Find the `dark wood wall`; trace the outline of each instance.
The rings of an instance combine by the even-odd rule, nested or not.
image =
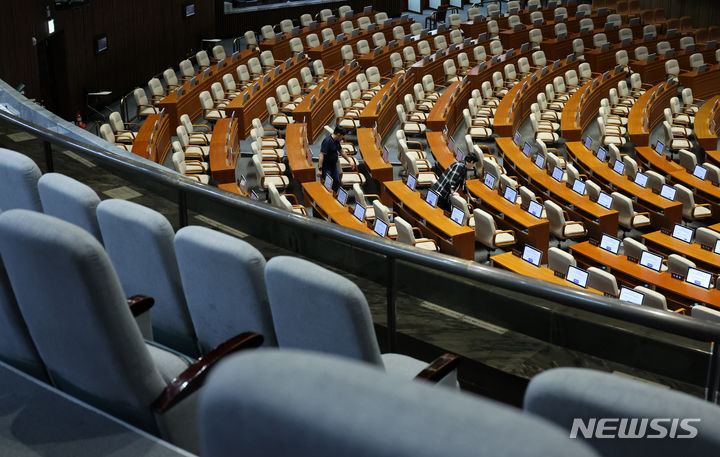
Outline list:
[[[57,32],[49,38],[46,32],[46,8],[51,2],[46,0],[7,1],[11,15],[0,18],[0,32],[4,43],[13,43],[0,49],[0,77],[13,85],[23,81],[27,86],[26,95],[40,99],[47,98],[43,89],[48,78],[52,80],[54,100],[42,100],[58,114],[68,119],[78,111],[86,113],[86,93],[100,90],[110,90],[114,93],[108,99],[116,100],[137,86],[145,85],[152,76],[171,66],[177,68],[179,61],[200,49],[202,39],[214,37],[215,5],[214,0],[195,0],[196,14],[188,19],[183,17],[183,7],[189,0],[90,0],[89,4],[68,10],[52,11]],[[95,51],[95,38],[105,34],[108,39],[108,49],[98,55]],[[39,41],[35,47],[30,40],[33,36]]]
[[[653,8],[664,8],[668,17],[692,16],[694,27],[707,27],[713,25],[720,25],[720,1],[716,0],[641,0],[642,7],[648,9]]]

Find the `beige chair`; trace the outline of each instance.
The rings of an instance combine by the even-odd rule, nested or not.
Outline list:
[[[278,129],[283,128],[288,125],[295,122],[293,118],[289,114],[281,112],[274,97],[268,97],[266,100],[266,107],[270,118],[270,122],[273,127]]]
[[[160,110],[156,107],[150,103],[145,92],[142,88],[137,88],[133,90],[133,95],[137,108],[137,116],[140,118],[144,118],[152,114],[158,114]]]
[[[258,155],[253,155],[252,160],[255,169],[259,184],[263,189],[267,189],[270,184],[274,185],[277,189],[285,189],[289,184],[289,178],[281,173],[279,167],[275,170],[266,172],[263,163]]]
[[[385,35],[381,32],[377,32],[372,35],[373,46],[378,47],[383,47],[387,45],[386,38],[385,40]]]
[[[447,46],[447,41],[444,35],[440,35],[435,37],[433,41],[435,50],[442,50],[447,49],[448,45]]]
[[[720,233],[716,231],[706,227],[700,227],[696,229],[695,236],[695,242],[705,246],[714,247],[717,241],[720,240]]]
[[[623,228],[628,229],[637,228],[650,225],[650,218],[648,212],[635,212],[633,206],[633,201],[623,194],[614,191],[611,195],[613,198],[611,208],[617,210],[619,214],[619,223]]]
[[[516,240],[514,231],[510,230],[497,230],[493,217],[488,213],[478,208],[473,211],[473,217],[475,221],[475,239],[489,249],[494,249],[515,244]]]
[[[587,287],[598,290],[609,296],[617,298],[619,295],[619,290],[615,276],[608,272],[596,267],[590,267],[587,269],[588,275]]]
[[[691,316],[696,319],[713,323],[720,324],[720,311],[715,310],[709,307],[702,305],[697,305],[692,307],[691,312]]]
[[[688,272],[688,268],[696,268],[696,264],[692,261],[688,259],[677,254],[670,254],[667,259],[667,263],[668,271],[672,274],[677,274],[686,277]]]
[[[181,124],[176,129],[176,134],[178,138],[178,141],[187,157],[195,158],[201,160],[205,160],[209,155],[209,145],[196,144],[192,144],[188,133],[185,127]]]
[[[388,14],[385,12],[380,12],[375,15],[375,23],[380,26],[384,25],[385,23],[388,19]]]
[[[209,184],[209,179],[208,170],[205,164],[201,162],[189,160],[187,161],[183,152],[175,152],[171,158],[176,171],[181,174],[202,184]]]
[[[202,71],[211,66],[211,63],[208,55],[206,51],[204,50],[200,50],[202,51],[199,51],[195,54],[197,63],[201,70]]]
[[[550,247],[548,250],[548,268],[556,272],[566,274],[568,270],[569,266],[577,266],[577,263],[574,257],[569,253],[561,249],[554,247]]]
[[[212,48],[213,59],[217,62],[225,60],[227,57],[226,51],[222,45],[217,45]]]
[[[402,104],[397,104],[396,109],[398,120],[401,124],[401,128],[406,134],[413,135],[420,135],[424,133],[426,129],[426,124],[416,121],[409,120],[404,108]]]
[[[270,40],[274,39],[275,35],[275,31],[273,27],[270,25],[265,25],[261,27],[260,31],[261,37],[262,35],[263,40]]]
[[[179,81],[175,72],[171,67],[163,71],[163,77],[165,81],[168,92],[169,91],[177,89],[180,85]]]
[[[367,40],[359,40],[356,45],[358,55],[361,56],[369,54],[371,51],[370,47]]]
[[[666,297],[662,294],[656,291],[643,286],[637,286],[632,289],[644,295],[643,306],[658,309],[664,311],[676,313],[680,313],[685,314],[684,308],[680,308],[674,311],[668,310],[667,304]]]
[[[124,143],[131,143],[135,140],[137,133],[129,129],[130,126],[140,127],[138,123],[124,123],[119,112],[112,112],[109,116],[109,124],[114,134],[115,142]]]
[[[230,102],[230,98],[226,95],[222,85],[218,82],[216,82],[211,85],[210,91],[216,108],[224,109],[226,105]]]
[[[306,216],[307,216],[307,210],[301,205],[297,204],[297,200],[295,194],[280,194],[275,185],[271,183],[268,186],[268,193],[271,205],[275,207]],[[293,198],[294,204],[289,200]]]
[[[586,235],[587,231],[582,222],[569,220],[569,218],[563,209],[555,203],[549,199],[544,202],[545,208],[550,227],[550,231],[557,239],[564,240],[568,238],[582,237]]]
[[[106,124],[102,124],[99,130],[99,136],[109,143],[127,151],[132,151],[132,144],[125,144],[121,142],[118,142],[116,137],[110,125]]]
[[[313,18],[311,14],[305,13],[300,16],[300,23],[302,27],[307,27],[313,22]]]
[[[676,199],[681,202],[683,207],[683,217],[687,219],[699,219],[708,217],[712,215],[711,208],[708,203],[700,204],[695,203],[693,192],[686,187],[680,184],[676,184],[673,186],[676,190]]]
[[[244,35],[246,41],[246,45],[247,49],[252,50],[258,49],[258,45],[257,38],[254,31],[246,31]]]
[[[203,117],[206,121],[210,122],[214,122],[221,118],[225,118],[226,116],[224,109],[220,109],[216,107],[212,97],[208,91],[202,91],[199,95],[200,104],[203,111]]]
[[[301,39],[297,37],[292,37],[289,41],[290,50],[293,56],[296,56],[304,51],[304,49],[303,44]]]
[[[378,218],[387,224],[388,228],[387,234],[389,238],[396,239],[398,235],[397,228],[395,224],[391,220],[390,216],[397,217],[397,213],[388,209],[379,199],[375,199],[372,203],[374,210],[375,217]]]
[[[418,228],[411,225],[400,217],[395,217],[394,220],[395,226],[397,230],[397,241],[414,246],[421,249],[439,252],[439,247],[433,239],[423,237]],[[414,235],[416,230],[418,237]]]
[[[406,160],[405,163],[407,167],[409,173],[416,176],[416,188],[423,188],[432,186],[437,181],[437,177],[434,172],[426,170],[422,171],[420,169],[420,164],[423,163],[419,160]],[[425,162],[426,168],[429,168],[427,162]]]
[[[354,184],[352,187],[354,192],[356,205],[359,204],[365,208],[365,219],[373,222],[376,217],[373,204],[371,203],[375,200],[379,200],[379,196],[375,194],[365,194],[362,188],[359,184]],[[368,199],[373,199],[368,202]]]

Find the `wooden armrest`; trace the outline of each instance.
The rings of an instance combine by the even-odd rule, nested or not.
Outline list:
[[[236,351],[259,347],[263,342],[263,336],[253,332],[246,332],[231,338],[203,356],[187,368],[171,382],[167,386],[160,395],[152,404],[152,408],[158,413],[162,414],[185,398],[196,391],[202,386],[209,371],[213,365],[227,355]]]
[[[375,194],[366,194],[364,195],[366,199],[368,198],[372,198],[377,200],[381,200],[380,199],[379,195]]]
[[[190,133],[189,136],[191,138],[198,139],[202,139],[204,143],[203,145],[205,146],[209,146],[209,139],[205,133]]]
[[[411,227],[414,234],[417,234],[417,236],[422,237],[422,233],[418,227],[413,226]]]
[[[415,377],[415,379],[422,379],[429,382],[436,383],[441,380],[451,372],[456,369],[460,361],[460,357],[454,354],[446,353],[434,360]]]
[[[153,298],[148,296],[142,295],[134,295],[134,296],[127,298],[127,303],[134,317],[138,317],[150,309],[155,303]]]
[[[671,312],[676,313],[677,313],[685,315],[686,314],[686,310],[684,308],[680,308]]]
[[[693,208],[700,207],[704,207],[710,209],[712,209],[711,208],[709,203],[701,203],[699,204],[695,204]]]
[[[299,205],[297,198],[294,194],[280,194],[283,196],[294,202],[294,205]]]

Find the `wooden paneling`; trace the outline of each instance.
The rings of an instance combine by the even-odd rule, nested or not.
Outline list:
[[[693,27],[706,27],[720,23],[720,10],[714,1],[700,0],[640,0],[641,7],[645,9],[664,8],[667,18],[673,17],[692,16]]]

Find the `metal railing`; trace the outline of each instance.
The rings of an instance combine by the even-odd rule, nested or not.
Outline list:
[[[213,187],[196,183],[170,170],[164,170],[138,159],[86,144],[23,120],[0,110],[0,119],[45,141],[45,151],[48,169],[53,171],[51,143],[86,156],[108,167],[121,170],[123,176],[131,175],[143,182],[165,190],[164,194],[174,195],[178,205],[180,225],[186,225],[188,220],[188,200],[196,198],[214,202],[242,214],[244,218],[252,217],[261,219],[264,224],[284,225],[294,230],[370,252],[383,258],[386,266],[385,280],[387,304],[387,337],[390,350],[395,347],[397,331],[396,312],[397,280],[397,262],[401,261],[416,266],[429,268],[439,274],[446,274],[548,300],[592,313],[640,325],[671,334],[710,343],[706,384],[706,399],[716,402],[720,373],[720,352],[717,344],[720,340],[720,326],[692,318],[658,310],[621,304],[616,300],[530,278],[441,254],[419,250],[402,244],[278,209]]]

